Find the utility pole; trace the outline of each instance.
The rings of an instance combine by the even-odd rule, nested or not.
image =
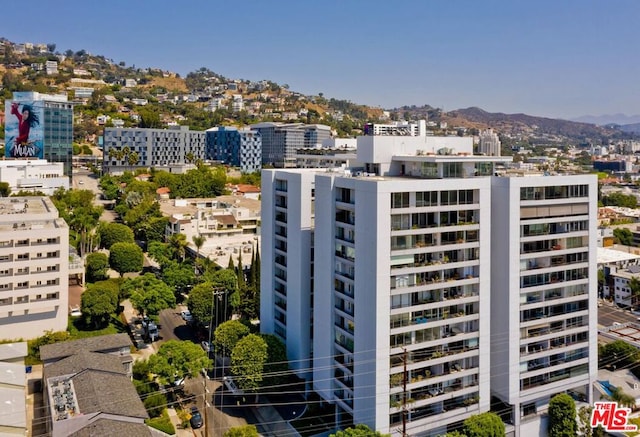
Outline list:
[[[211,315],[209,325],[209,331],[208,346],[207,357],[209,358],[212,345],[212,329],[214,316],[215,298],[223,295],[227,292],[221,288],[215,288],[212,290]],[[207,375],[206,370],[203,376],[203,417],[205,432],[205,436],[209,436],[208,424],[207,417],[207,413],[209,405],[206,398],[208,391],[206,384],[207,384]],[[218,311],[216,311],[216,328],[217,326],[217,319]],[[215,365],[215,353],[214,355],[214,367]]]

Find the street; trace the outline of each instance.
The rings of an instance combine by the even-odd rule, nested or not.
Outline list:
[[[633,314],[628,310],[624,310],[614,305],[606,304],[602,304],[598,309],[598,324],[604,326],[611,326],[615,322],[621,323],[634,322],[638,322],[639,317]]]
[[[205,389],[205,377],[201,374],[194,378],[186,378],[184,388],[185,400],[183,407],[188,408],[192,405],[196,405],[205,418],[209,436],[220,437],[230,428],[243,425],[256,422],[250,408],[236,408],[231,395],[224,392],[222,385],[219,381],[222,375],[217,373],[215,380],[206,379],[206,396],[202,396]],[[199,345],[195,330],[186,324],[182,318],[180,312],[187,307],[181,306],[175,308],[163,310],[159,316],[159,322],[160,340],[153,345],[156,350],[165,342],[171,340],[192,341]],[[195,436],[205,436],[205,427],[192,431]],[[205,409],[205,397],[209,406]]]
[[[104,207],[104,211],[100,218],[101,221],[110,222],[116,221],[118,215],[112,210],[106,207],[112,203],[101,198],[102,192],[98,185],[99,178],[88,170],[79,168],[74,168],[71,188],[76,189],[90,190],[95,194],[93,202],[96,205],[100,205]]]

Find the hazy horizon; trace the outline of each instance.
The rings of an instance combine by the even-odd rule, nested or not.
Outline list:
[[[490,112],[517,113],[572,120],[586,115],[623,114],[639,114],[637,80],[640,64],[635,54],[638,38],[634,19],[640,15],[640,2],[626,0],[610,3],[591,0],[556,2],[460,1],[441,3],[407,0],[396,5],[374,0],[366,2],[340,2],[331,0],[317,4],[284,0],[272,2],[245,1],[231,5],[206,2],[173,2],[157,0],[152,3],[115,0],[106,5],[78,0],[55,2],[32,0],[27,8],[12,1],[1,6],[6,18],[0,35],[14,42],[55,43],[57,51],[82,50],[141,68],[151,67],[174,71],[182,76],[203,66],[232,79],[271,80],[308,95],[318,94],[387,109],[408,105],[430,105],[447,111],[475,106]]]

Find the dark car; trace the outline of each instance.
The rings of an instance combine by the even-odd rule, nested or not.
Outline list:
[[[203,419],[201,414],[196,406],[192,406],[191,409],[191,413],[190,424],[193,429],[197,429],[202,427],[203,425]]]

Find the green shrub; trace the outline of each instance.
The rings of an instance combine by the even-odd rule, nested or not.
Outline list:
[[[149,414],[151,418],[160,416],[165,408],[166,403],[167,405],[167,400],[164,394],[160,393],[152,393],[145,398],[143,403]]]
[[[160,417],[145,420],[145,423],[152,428],[157,429],[170,435],[175,435],[175,429],[172,424],[168,414],[167,410],[165,409]]]

